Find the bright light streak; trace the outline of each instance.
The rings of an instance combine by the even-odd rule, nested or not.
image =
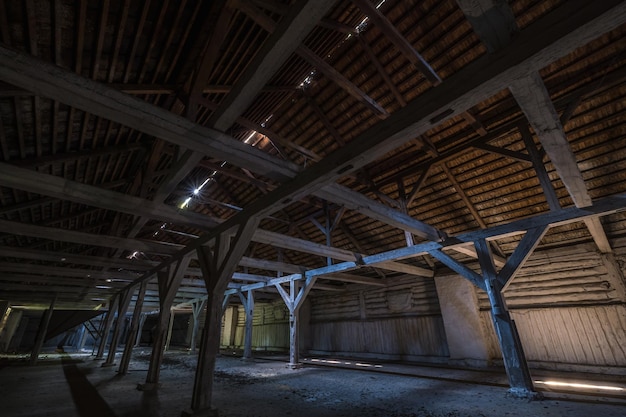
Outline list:
[[[180,208],[182,209],[186,208],[189,204],[191,200],[192,197],[188,197],[182,204],[181,202]]]
[[[113,287],[102,285],[96,285],[95,288],[100,289],[109,289]]]
[[[248,144],[251,138],[252,139],[257,133],[256,131],[252,131],[248,137],[244,140],[244,143]]]
[[[611,391],[626,391],[626,388],[617,387],[613,386],[599,385],[591,384],[575,383],[571,383],[555,381],[544,381],[538,380],[534,383],[552,386],[567,387],[577,388],[592,389],[606,390]]]

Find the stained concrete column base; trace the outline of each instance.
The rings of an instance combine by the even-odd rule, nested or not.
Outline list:
[[[255,360],[255,358],[253,357],[243,357],[242,356],[241,361],[248,362],[254,362]]]
[[[218,409],[214,408],[204,408],[206,409],[197,410],[193,410],[191,409],[185,410],[181,413],[181,417],[219,417]]]
[[[507,393],[507,396],[512,398],[521,399],[529,401],[538,401],[543,400],[544,397],[542,393],[530,390],[523,388],[510,388]]]
[[[140,391],[153,391],[157,390],[161,387],[161,383],[145,383],[143,384],[137,384],[137,385],[136,389]]]
[[[101,364],[101,367],[112,367],[117,365],[114,363],[108,363],[104,362],[106,363]]]
[[[303,366],[303,364],[301,363],[288,363],[286,366],[291,369],[293,370],[302,368]]]

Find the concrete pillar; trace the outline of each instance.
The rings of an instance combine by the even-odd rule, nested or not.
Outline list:
[[[53,312],[56,300],[56,295],[52,300],[50,304],[49,309],[45,311],[41,320],[33,349],[32,350],[30,359],[29,364],[32,366],[37,364],[38,358],[40,352],[43,346],[52,314]]]
[[[0,352],[7,352],[15,335],[21,321],[22,316],[23,312],[20,310],[14,310],[12,309],[6,318],[5,324],[2,333],[0,333]]]
[[[484,367],[489,365],[493,357],[493,352],[489,345],[487,335],[487,324],[480,314],[476,289],[468,280],[458,275],[435,277],[435,283],[444,324],[450,357],[450,364],[463,366]]]

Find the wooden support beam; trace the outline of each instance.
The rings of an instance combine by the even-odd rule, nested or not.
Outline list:
[[[28,273],[45,275],[51,277],[55,275],[69,277],[103,279],[120,279],[131,282],[137,279],[139,275],[127,272],[114,271],[110,272],[106,272],[88,269],[82,269],[66,267],[55,267],[44,265],[37,265],[20,263],[0,262],[0,272],[9,273]]]
[[[295,49],[297,54],[317,70],[334,82],[381,118],[385,118],[389,115],[386,110],[342,74],[307,47],[300,45]],[[275,22],[267,15],[251,3],[239,0],[237,3],[237,7],[246,14],[267,31],[271,33],[275,32],[276,28]]]
[[[406,214],[378,203],[359,193],[338,184],[329,185],[318,191],[314,192],[314,195],[344,206],[349,209],[357,211],[368,217],[378,220],[382,222],[410,232],[425,240],[442,241],[446,234],[429,225],[414,219]]]
[[[133,348],[139,341],[141,333],[142,321],[145,317],[141,317],[145,294],[148,282],[144,281],[139,284],[133,312],[130,324],[124,350],[118,370],[118,374],[123,375],[127,374]]]
[[[0,246],[0,256],[42,261],[103,267],[112,268],[119,268],[129,270],[142,271],[148,269],[156,264],[136,259],[131,260],[123,258],[110,258],[102,256],[98,256],[78,255],[70,253],[47,251],[16,247]]]
[[[199,328],[200,316],[202,312],[206,306],[206,302],[207,298],[203,297],[202,299],[192,302],[192,315],[193,325],[191,338],[190,345],[190,350],[192,353],[196,353],[197,346],[197,336]]]
[[[39,355],[43,346],[52,314],[56,303],[57,296],[55,294],[51,301],[48,309],[44,311],[43,315],[39,324],[33,348],[32,349],[29,361],[29,365],[33,366],[37,364]]]
[[[472,26],[475,32],[491,53],[498,51],[509,44],[513,36],[518,30],[514,14],[512,10],[506,1],[496,0],[456,0],[459,6]]]
[[[146,273],[142,279],[147,279],[165,265],[200,247],[220,234],[253,215],[262,216],[273,213],[305,195],[309,194],[311,189],[324,186],[364,166],[435,126],[459,114],[508,87],[512,80],[523,77],[531,71],[537,71],[602,34],[614,29],[626,22],[626,5],[618,0],[609,0],[601,2],[589,2],[582,0],[571,0],[556,8],[519,33],[507,48],[496,57],[486,56],[467,66],[450,77],[439,88],[429,90],[387,119],[378,123],[377,128],[368,130],[343,147],[265,196],[252,203],[245,209],[217,227],[210,233],[195,241],[177,254],[174,258]],[[0,70],[0,79],[7,79],[15,70],[5,71],[3,66]],[[331,266],[340,269],[355,266],[355,261]],[[380,257],[366,257],[361,260],[366,263],[380,262]],[[401,250],[410,250],[410,254],[424,248],[421,244]],[[11,53],[9,61],[15,60],[16,55]],[[496,226],[487,233],[502,229]],[[395,253],[401,256],[405,252]]]
[[[502,291],[504,291],[511,282],[514,277],[521,268],[525,262],[530,256],[538,245],[548,229],[547,224],[528,230],[500,272],[499,272],[497,277]]]
[[[352,0],[370,20],[385,36],[424,76],[432,84],[436,86],[441,83],[441,79],[434,70],[422,56],[416,51],[414,47],[398,30],[375,5],[368,0]]]
[[[304,0],[299,0],[294,4],[290,6],[285,16],[276,24],[272,23],[272,29],[267,31],[272,33],[255,56],[254,62],[250,63],[231,92],[226,97],[209,119],[208,124],[219,130],[226,130],[233,121],[243,113],[260,90],[286,60],[290,57],[294,50],[303,48],[300,45],[309,33],[335,2],[335,0],[320,0],[316,1]],[[235,2],[237,7],[248,2]],[[251,8],[257,8],[251,4]]]
[[[78,232],[62,229],[0,220],[0,229],[5,233],[29,236],[44,239],[51,239],[58,241],[107,247],[114,248],[121,248],[133,252],[137,251],[142,252],[163,254],[164,255],[171,255],[177,252],[181,247],[180,245],[174,245],[163,242],[149,241],[116,237],[103,235],[96,235],[82,232]]]
[[[544,226],[553,227],[584,220],[586,218],[607,215],[626,211],[626,194],[620,194],[615,196],[603,198],[595,202],[593,206],[582,208],[571,207],[556,211],[551,211],[546,213],[486,229],[477,230],[450,237],[441,243],[435,242],[420,243],[413,246],[401,248],[364,257],[360,261],[359,265],[374,265],[384,261],[410,258],[444,248],[458,248],[480,239],[492,240],[526,233],[528,230]],[[307,275],[322,275],[346,271],[356,268],[357,264],[353,261],[346,261],[332,266],[319,268],[307,271]]]
[[[298,167],[293,164],[273,158],[260,150],[238,141],[233,141],[226,135],[214,129],[203,127],[161,108],[154,106],[50,64],[46,63],[28,55],[0,47],[0,60],[8,64],[0,67],[0,79],[29,90],[41,96],[52,98],[92,114],[127,126],[146,134],[177,144],[202,155],[208,155],[249,169],[270,178],[281,180],[298,171]]]
[[[561,208],[559,200],[543,163],[542,158],[532,138],[532,136],[526,123],[519,126],[522,138],[529,153],[532,163],[549,206],[551,210],[558,210]]]
[[[108,310],[106,314],[102,328],[101,338],[100,338],[97,352],[95,358],[98,360],[103,359],[106,346],[108,339],[109,332],[113,323],[113,319],[115,314],[115,309],[120,297],[121,292],[111,297]]]
[[[516,397],[527,398],[539,398],[539,394],[535,392],[533,383],[520,339],[514,322],[510,316],[503,296],[501,287],[491,255],[491,248],[485,239],[479,239],[475,243],[484,280],[491,307],[491,312],[494,326],[502,354],[503,359],[509,380],[510,388],[509,392]]]
[[[592,202],[577,162],[548,91],[541,77],[538,72],[532,72],[530,76],[512,82],[509,88],[539,139],[576,206],[581,207],[589,206]],[[611,253],[612,249],[602,225],[598,219],[586,219],[585,223],[598,247],[604,253]]]
[[[259,229],[254,236],[254,241],[271,245],[277,247],[299,251],[325,257],[331,257],[335,259],[347,261],[356,261],[361,255],[347,250],[331,247],[280,234]],[[388,270],[421,276],[432,277],[433,271],[415,266],[398,262],[389,261],[385,261],[376,266]]]
[[[127,311],[134,291],[134,287],[123,289],[120,293],[117,309],[117,319],[113,330],[113,334],[106,361],[102,365],[103,367],[114,366],[116,352],[120,338],[120,335],[122,327],[125,323],[125,316]]]
[[[187,211],[181,211],[177,208],[163,204],[81,183],[3,163],[0,163],[0,184],[30,192],[84,204],[91,205],[97,202],[97,207],[169,222],[176,224],[209,229],[217,224],[216,220],[207,216]]]
[[[233,238],[233,228],[228,229],[215,237],[215,248],[212,252],[208,247],[199,247],[197,253],[208,295],[205,323],[194,381],[194,385],[190,410],[186,411],[182,414],[190,416],[208,412],[211,408],[213,376],[215,365],[215,358],[219,351],[222,312],[225,291],[236,266],[243,255],[258,224],[258,218],[248,218],[245,222],[237,226]]]
[[[248,290],[246,296],[241,292],[238,293],[244,307],[245,315],[244,349],[243,354],[243,359],[248,360],[252,359],[252,344],[253,328],[254,306],[254,290]]]
[[[190,256],[185,256],[175,264],[171,264],[166,270],[160,271],[157,275],[159,291],[159,313],[157,321],[156,333],[154,339],[150,361],[145,383],[138,385],[138,389],[145,391],[154,390],[158,388],[159,384],[160,369],[163,357],[167,333],[167,328],[170,318],[172,305],[181,281],[188,266],[190,260]]]

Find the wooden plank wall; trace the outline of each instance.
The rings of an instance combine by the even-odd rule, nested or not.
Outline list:
[[[253,329],[252,344],[253,350],[276,351],[288,351],[289,347],[289,332],[288,328],[289,318],[289,313],[283,301],[282,300],[269,303],[256,303],[253,318]],[[239,349],[243,349],[244,345],[245,319],[245,312],[242,305],[228,307],[231,308],[237,308],[237,321],[235,331],[234,346]]]
[[[445,333],[433,279],[408,277],[394,279],[394,285],[384,288],[361,287],[357,290],[331,295],[310,297],[311,309],[311,352],[318,353],[405,360],[422,360],[443,361],[448,355]]]
[[[533,254],[505,292],[507,304],[516,323],[527,358],[532,367],[565,370],[626,374],[626,312],[625,295],[615,276],[611,277],[606,264],[592,244],[582,244],[571,248],[542,251]],[[491,322],[488,300],[485,293],[478,291],[481,313],[487,322]],[[489,340],[499,354],[493,328],[489,326]],[[615,245],[617,253],[621,253],[625,242],[621,240]],[[623,258],[617,255],[618,268],[623,270]]]

